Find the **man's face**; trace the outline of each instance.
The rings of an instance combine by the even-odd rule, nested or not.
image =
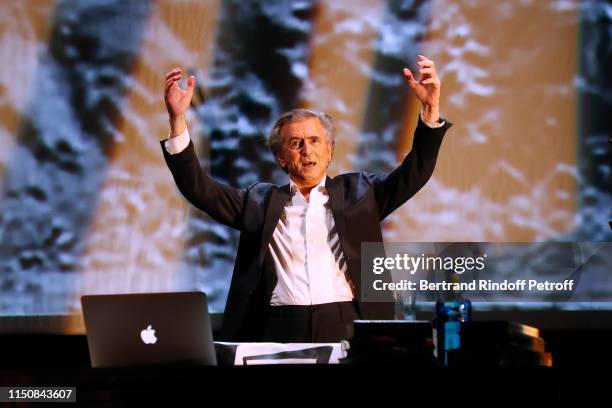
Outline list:
[[[281,167],[284,167],[291,178],[299,187],[309,187],[314,186],[321,181],[327,170],[332,154],[332,148],[326,137],[325,130],[318,118],[309,118],[284,124],[281,130],[282,146],[280,150],[277,154],[277,158]]]

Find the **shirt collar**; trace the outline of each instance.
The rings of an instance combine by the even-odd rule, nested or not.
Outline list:
[[[327,177],[325,174],[324,176],[320,182],[312,189],[311,194],[313,190],[314,191],[320,192],[324,191]],[[291,178],[289,182],[291,194],[293,195],[299,191],[298,187]]]

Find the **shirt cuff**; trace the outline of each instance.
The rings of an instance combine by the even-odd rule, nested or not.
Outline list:
[[[170,155],[174,155],[180,153],[185,149],[186,149],[190,142],[190,138],[189,133],[186,127],[185,130],[174,138],[169,138],[164,142],[164,146],[166,150]]]
[[[445,121],[439,122],[434,122],[428,121],[424,119],[423,111],[421,111],[420,114],[421,121],[426,125],[431,128],[439,128],[445,125]]]

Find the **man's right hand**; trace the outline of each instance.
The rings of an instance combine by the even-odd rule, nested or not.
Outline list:
[[[175,137],[184,131],[186,127],[185,114],[190,104],[192,98],[195,85],[195,76],[189,76],[187,83],[187,89],[184,90],[179,87],[178,82],[181,78],[182,72],[180,68],[175,68],[166,74],[164,98],[169,117],[171,132],[171,137]]]

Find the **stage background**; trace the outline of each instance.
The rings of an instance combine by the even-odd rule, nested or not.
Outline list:
[[[611,242],[612,154],[607,140],[611,132],[611,5],[603,1],[528,1],[496,2],[465,0],[395,1],[370,0],[350,1],[96,1],[1,0],[0,9],[0,315],[79,313],[82,294],[166,291],[199,289],[209,293],[212,311],[223,311],[239,233],[217,224],[190,207],[180,196],[164,163],[159,143],[169,133],[163,99],[163,74],[177,65],[197,75],[199,89],[188,117],[190,131],[203,166],[219,180],[239,187],[258,181],[287,182],[261,139],[279,113],[295,107],[308,107],[329,112],[337,122],[339,133],[330,174],[360,170],[388,172],[409,150],[419,108],[401,76],[403,66],[415,69],[416,54],[423,53],[435,61],[442,81],[442,114],[454,123],[443,144],[435,174],[424,189],[383,224],[386,241]],[[612,299],[612,282],[601,281],[603,296]],[[602,276],[609,277],[610,263],[601,265]]]

